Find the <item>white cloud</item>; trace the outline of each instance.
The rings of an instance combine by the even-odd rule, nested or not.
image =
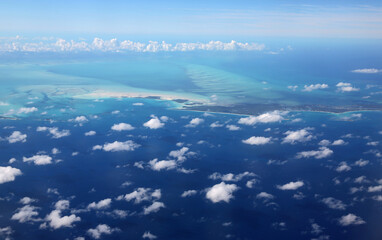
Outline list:
[[[5,167],[0,166],[0,184],[13,181],[15,180],[16,176],[22,175],[22,173],[19,169],[15,168],[9,166]]]
[[[264,137],[260,136],[261,137],[253,136],[245,140],[242,140],[243,143],[251,145],[262,145],[266,144],[271,143],[272,138],[269,137],[269,138]]]
[[[157,238],[157,235],[156,237],[153,233],[152,235],[148,230],[147,232],[145,232],[142,236],[143,239],[148,238],[146,239],[152,240]]]
[[[186,197],[192,196],[198,193],[197,192],[196,190],[186,190],[188,191],[184,191],[181,195],[181,197],[185,198]]]
[[[377,185],[379,186],[372,186],[368,187],[368,192],[378,192],[382,191],[382,185]]]
[[[61,210],[55,209],[50,214],[46,216],[46,220],[49,222],[49,226],[53,228],[53,229],[57,229],[63,227],[69,227],[69,228],[73,227],[73,223],[80,221],[82,219],[74,214],[72,214],[68,216],[61,216]]]
[[[343,226],[356,225],[365,224],[366,222],[361,218],[351,213],[348,214],[343,216],[339,219],[339,224]]]
[[[87,234],[95,239],[100,239],[102,235],[109,235],[115,232],[120,230],[117,228],[112,228],[109,226],[105,224],[100,224],[96,226],[96,228],[87,230]]]
[[[241,128],[235,125],[226,125],[226,128],[231,131],[236,131],[241,129]]]
[[[330,197],[327,197],[327,198],[322,199],[322,202],[328,206],[329,208],[334,209],[341,210],[345,210],[346,208],[346,204],[345,204],[340,200]]]
[[[382,69],[369,68],[366,68],[362,69],[357,69],[350,71],[354,73],[358,73],[373,74],[382,72]]]
[[[310,92],[314,90],[320,89],[324,89],[328,88],[328,85],[326,84],[313,84],[315,85],[311,84],[313,85],[305,85],[303,90],[302,91]]]
[[[150,206],[144,207],[144,215],[147,215],[153,213],[158,212],[160,209],[165,207],[164,203],[160,202],[153,202]]]
[[[26,114],[38,111],[38,108],[34,107],[23,107],[18,110],[18,114]]]
[[[23,162],[32,162],[36,165],[44,165],[51,164],[52,162],[52,157],[51,157],[48,155],[40,155],[38,154],[28,158],[27,157],[23,157]]]
[[[84,123],[89,121],[88,120],[85,116],[77,116],[77,117],[73,119],[69,119],[70,122]]]
[[[320,159],[328,157],[333,154],[333,151],[330,149],[326,147],[320,147],[319,150],[305,151],[304,151],[297,153],[297,158],[306,158],[313,157],[317,159]]]
[[[304,182],[302,181],[298,181],[294,182],[290,182],[286,184],[282,185],[277,185],[277,188],[281,190],[295,190],[303,186],[304,186]]]
[[[199,125],[204,122],[204,119],[198,118],[194,118],[184,127],[195,127]]]
[[[151,169],[157,171],[166,170],[170,170],[176,168],[177,164],[178,163],[174,160],[164,160],[158,161],[158,159],[157,158],[150,161],[149,162]]]
[[[23,197],[19,202],[24,205],[28,205],[29,204],[38,201],[35,199],[33,199],[29,197]]]
[[[15,131],[8,137],[7,138],[8,142],[11,143],[22,142],[26,142],[27,135],[25,134],[23,134],[19,131]]]
[[[97,202],[94,202],[90,203],[87,207],[88,210],[94,209],[98,210],[102,209],[106,209],[110,207],[112,200],[109,198],[102,200],[96,203]]]
[[[222,175],[222,174],[216,172],[210,175],[209,178],[214,180],[229,181],[236,182],[240,181],[245,177],[254,177],[257,175],[251,172],[246,171],[246,172],[241,173],[236,175],[231,173],[226,174]]]
[[[338,87],[338,91],[345,92],[349,92],[358,91],[361,89],[352,87],[350,83],[347,83],[341,82],[336,85]]]
[[[47,131],[53,136],[51,137],[56,139],[60,138],[65,137],[70,135],[70,131],[65,129],[60,131],[57,127],[37,127],[36,131],[40,132]]]
[[[229,202],[233,197],[234,199],[233,192],[234,192],[238,190],[238,189],[237,185],[233,184],[227,184],[223,182],[220,183],[215,185],[211,188],[207,189],[206,198],[210,200],[214,203],[216,203],[222,201],[229,203]]]
[[[143,126],[144,126],[151,129],[156,129],[164,127],[165,124],[160,121],[157,117],[153,117],[153,118],[143,124]]]
[[[332,145],[335,146],[346,145],[347,144],[344,140],[340,139],[333,141]]]
[[[98,150],[102,149],[105,151],[109,151],[113,152],[120,151],[133,151],[137,148],[141,146],[130,140],[127,141],[123,142],[116,141],[112,143],[105,143],[102,147],[101,145],[97,145],[93,147],[93,150]]]
[[[55,205],[55,209],[58,210],[64,210],[69,209],[70,203],[68,200],[60,200],[56,202]]]
[[[11,218],[11,220],[16,220],[20,222],[21,223],[32,221],[39,221],[39,219],[34,218],[39,215],[38,214],[37,209],[39,208],[29,205],[22,206],[24,207],[18,209],[18,213],[17,211]]]
[[[96,131],[90,130],[92,131],[85,132],[85,134],[83,135],[88,136],[92,136],[96,135]]]
[[[135,128],[131,125],[126,123],[121,123],[117,124],[114,124],[111,128],[112,130],[117,131],[127,131],[132,130]]]
[[[267,123],[280,122],[284,119],[283,116],[288,112],[272,111],[274,112],[270,112],[262,114],[258,116],[251,116],[243,118],[240,118],[238,122],[239,124],[250,125],[254,125],[258,123]]]
[[[179,161],[185,161],[186,159],[186,155],[189,149],[190,148],[184,147],[182,147],[182,148],[178,150],[174,150],[169,153],[169,156],[173,158],[176,158],[178,162]]]
[[[217,121],[211,124],[210,125],[211,128],[223,127],[225,125],[223,124],[222,124]]]
[[[127,201],[131,201],[134,200],[134,203],[137,204],[141,203],[143,201],[152,201],[157,200],[161,198],[161,190],[159,189],[153,190],[150,188],[138,188],[132,192],[123,196],[123,195],[118,197],[117,200],[121,200],[123,199]]]
[[[286,88],[293,90],[294,91],[297,91],[295,90],[299,87],[296,85],[291,85]]]
[[[256,195],[257,200],[258,199],[262,199],[269,200],[274,198],[275,197],[271,194],[264,192],[262,192]]]
[[[341,162],[337,168],[336,169],[337,172],[343,172],[350,171],[351,169],[351,167],[346,164],[348,163],[344,162]]]
[[[282,143],[289,143],[293,144],[296,142],[303,142],[310,141],[313,137],[310,132],[309,133],[310,128],[305,128],[300,130],[294,131],[288,131],[284,133],[287,136],[283,139]]]

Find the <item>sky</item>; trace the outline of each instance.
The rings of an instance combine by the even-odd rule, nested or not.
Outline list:
[[[222,0],[218,1],[174,1],[170,0],[158,1],[147,0],[139,1],[126,1],[118,0],[108,1],[92,0],[76,1],[72,0],[60,1],[36,0],[1,0],[0,5],[0,33],[4,36],[24,35],[37,36],[120,36],[141,37],[154,36],[161,38],[168,37],[188,39],[240,39],[260,37],[301,37],[324,38],[350,38],[377,39],[382,38],[382,2],[375,0],[360,1],[350,0],[331,1],[327,0],[307,1],[300,0],[288,1],[275,0],[267,1],[249,1],[245,0],[229,1]]]

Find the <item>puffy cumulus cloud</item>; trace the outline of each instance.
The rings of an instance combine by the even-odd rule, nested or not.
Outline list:
[[[52,162],[52,157],[51,157],[48,155],[40,155],[38,154],[33,156],[28,158],[29,157],[23,157],[23,162],[32,162],[36,165],[44,165],[51,164]]]
[[[262,114],[258,116],[251,116],[243,118],[240,118],[238,122],[239,124],[250,125],[254,125],[258,123],[268,123],[279,122],[283,120],[285,120],[284,119],[283,115],[287,114],[287,112],[273,111],[274,112],[270,112]]]
[[[173,169],[177,167],[177,162],[174,160],[164,160],[158,161],[158,159],[157,158],[150,161],[149,162],[151,169],[157,171],[165,170],[169,170]]]
[[[225,125],[220,123],[220,122],[217,121],[211,124],[210,125],[211,128],[215,128],[222,127]]]
[[[10,240],[12,239],[11,236],[13,232],[14,232],[10,226],[8,226],[6,227],[0,228],[0,237],[2,237],[6,240]]]
[[[22,142],[26,142],[27,136],[27,134],[23,134],[19,131],[15,131],[8,137],[7,138],[8,142],[11,143]]]
[[[165,124],[160,121],[161,120],[156,117],[151,118],[149,121],[148,121],[143,124],[143,126],[151,129],[158,129],[164,127]]]
[[[326,197],[328,198],[324,198],[323,197],[322,202],[330,208],[333,209],[341,210],[345,210],[346,208],[346,204],[345,204],[340,200],[330,197]]]
[[[81,221],[81,218],[77,216],[74,214],[72,214],[68,216],[61,216],[61,210],[55,209],[49,214],[45,218],[51,228],[56,229],[63,228],[61,227],[66,227],[71,228],[75,222]],[[44,225],[42,225],[42,228],[44,228]]]
[[[259,137],[255,136],[253,136],[249,138],[241,141],[243,142],[243,143],[251,145],[264,145],[270,143],[271,143],[272,138],[270,136],[269,138],[260,136]]]
[[[157,212],[162,208],[165,208],[165,204],[161,202],[153,202],[152,204],[146,207],[144,207],[143,212],[144,215],[146,215]]]
[[[325,89],[329,87],[327,84],[314,84],[310,85],[305,85],[303,90],[302,91],[310,92],[314,90],[321,89]]]
[[[337,86],[337,90],[343,92],[350,92],[357,91],[361,90],[359,88],[355,88],[349,83],[347,83],[341,82],[336,85]]]
[[[94,202],[90,203],[87,207],[88,210],[93,210],[91,209],[99,210],[106,209],[110,207],[112,200],[109,198],[102,200],[96,203],[97,202]]]
[[[351,213],[348,214],[343,216],[338,220],[338,221],[341,226],[359,225],[367,223],[362,219],[362,218]]]
[[[23,197],[19,202],[24,205],[28,205],[29,204],[38,201],[35,199],[33,199],[29,197]]]
[[[17,112],[19,114],[26,114],[38,111],[38,108],[34,107],[24,107],[20,108]]]
[[[238,190],[238,186],[235,184],[227,184],[223,182],[220,183],[215,185],[207,190],[206,194],[206,198],[215,203],[222,201],[229,203],[229,202],[233,197],[234,199],[233,193]]]
[[[319,150],[305,151],[299,152],[296,157],[299,158],[306,158],[313,157],[317,159],[320,159],[328,157],[332,155],[333,153],[334,152],[330,149],[326,147],[320,147]]]
[[[0,184],[7,183],[5,182],[10,182],[15,180],[16,176],[22,175],[22,174],[21,170],[9,166],[5,167],[1,167],[0,165]]]
[[[346,164],[348,163],[344,162],[341,162],[336,169],[337,172],[343,172],[350,171],[351,169],[351,167]]]
[[[185,198],[186,197],[192,196],[198,193],[197,192],[196,190],[186,190],[188,191],[184,191],[181,195],[181,197]]]
[[[194,118],[184,127],[195,127],[199,125],[204,122],[204,119],[198,118]]]
[[[69,209],[70,203],[68,200],[60,200],[56,202],[55,205],[55,209],[58,210],[64,210]]]
[[[93,147],[93,150],[99,150],[103,149],[105,151],[117,152],[118,151],[133,151],[141,145],[137,144],[131,140],[127,140],[129,141],[122,142],[116,141],[112,143],[105,143],[102,147],[101,145],[97,145]]]
[[[303,142],[310,141],[313,137],[309,131],[312,128],[306,128],[295,131],[288,131],[284,133],[287,136],[283,139],[282,143],[289,143],[293,144],[297,142]]]
[[[97,228],[92,229],[92,228],[87,230],[87,234],[91,237],[95,239],[100,239],[102,235],[109,235],[115,232],[121,231],[117,228],[112,228],[109,226],[105,224],[100,224],[95,227]]]
[[[150,240],[152,240],[157,238],[158,237],[148,231],[146,232],[142,235],[143,240],[144,239],[146,239],[146,238]]]
[[[235,174],[230,173],[222,175],[222,174],[216,172],[210,175],[209,178],[215,180],[227,181],[237,182],[241,180],[245,177],[254,177],[258,176],[254,173],[246,171],[247,172],[245,172],[238,174],[235,175]]]
[[[264,192],[262,192],[256,195],[257,200],[258,199],[260,199],[269,200],[274,199],[274,196],[271,194]]]
[[[77,117],[73,119],[69,119],[70,122],[83,123],[88,122],[88,119],[84,116],[77,116]]]
[[[117,198],[117,200],[121,200],[123,199],[127,201],[133,201],[134,199],[134,203],[137,204],[141,203],[143,201],[152,201],[157,200],[161,198],[161,190],[159,189],[153,190],[150,188],[138,188],[132,192],[125,195],[124,196],[122,195]]]
[[[366,68],[362,69],[356,69],[351,71],[351,72],[356,73],[372,74],[374,74],[382,72],[382,69],[369,68]]]
[[[302,181],[298,181],[294,182],[290,182],[286,184],[282,185],[277,185],[277,188],[281,190],[295,190],[303,186],[304,186],[304,182]]]
[[[121,123],[117,124],[114,124],[111,128],[112,130],[117,131],[127,131],[132,130],[135,128],[131,125],[126,123]]]
[[[231,125],[226,125],[226,128],[230,131],[237,131],[241,129],[241,128],[235,125],[229,124]]]
[[[68,130],[60,130],[56,127],[43,127],[39,126],[41,127],[37,127],[36,131],[41,132],[43,132],[48,131],[51,136],[56,139],[68,136],[70,135],[70,131]]]
[[[339,139],[334,141],[333,141],[332,145],[335,146],[345,145],[348,143],[344,141],[345,140]]]
[[[378,192],[382,191],[382,185],[378,185],[376,186],[372,186],[368,187],[368,192]]]
[[[11,220],[15,220],[20,222],[21,223],[33,221],[38,221],[41,219],[36,218],[38,215],[38,211],[37,213],[38,208],[30,205],[26,205],[21,208],[17,209],[17,211],[13,216],[12,214]]]
[[[84,135],[87,136],[92,136],[96,135],[96,131],[90,130],[92,131],[85,132]]]
[[[189,150],[190,149],[186,147],[182,147],[182,148],[178,150],[174,150],[169,153],[169,155],[171,158],[175,158],[176,160],[181,162],[186,160],[187,156],[188,155],[193,154],[192,152],[188,152]]]

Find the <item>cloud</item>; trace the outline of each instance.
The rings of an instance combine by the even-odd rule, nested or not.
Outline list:
[[[138,188],[132,192],[123,196],[123,195],[118,197],[117,200],[121,200],[123,199],[127,201],[131,201],[134,200],[134,203],[137,204],[141,203],[143,201],[152,201],[157,200],[161,198],[161,190],[159,189],[153,190],[150,188]]]
[[[305,85],[303,90],[302,91],[310,92],[314,90],[320,89],[324,89],[328,88],[328,85],[326,84],[317,84],[313,85],[313,84],[311,85]]]
[[[88,210],[95,209],[95,210],[106,209],[110,207],[112,201],[111,198],[107,198],[107,199],[102,200],[96,203],[97,202],[94,202],[90,203],[87,207]]]
[[[122,151],[133,151],[137,148],[141,146],[130,140],[123,142],[116,141],[112,143],[105,143],[102,147],[101,145],[97,145],[93,147],[93,150],[99,150],[103,149],[105,151],[109,152],[109,151],[113,152]]]
[[[368,192],[378,192],[382,191],[382,185],[377,185],[379,186],[372,186],[368,187]]]
[[[112,228],[109,226],[105,224],[100,224],[96,226],[96,228],[87,230],[87,234],[95,239],[100,239],[101,237],[101,235],[109,235],[115,232],[120,230],[117,228]]]
[[[27,135],[25,134],[23,134],[19,131],[15,131],[8,137],[7,138],[8,142],[11,143],[22,142],[26,142]]]
[[[19,202],[24,205],[28,205],[29,204],[38,201],[29,197],[23,197]]]
[[[52,162],[52,157],[51,157],[48,155],[40,155],[38,154],[28,158],[27,157],[23,157],[23,162],[32,162],[36,165],[44,165],[51,164]]]
[[[283,115],[284,115],[288,112],[272,111],[274,112],[270,112],[262,114],[258,116],[251,116],[243,118],[240,118],[238,122],[239,124],[250,125],[250,126],[254,125],[258,123],[265,123],[282,122],[280,121],[284,120]]]
[[[210,200],[214,203],[216,203],[222,201],[229,203],[229,202],[233,197],[234,199],[233,193],[238,190],[238,189],[237,185],[233,184],[227,184],[223,182],[220,183],[215,185],[211,188],[207,189],[206,198]]]
[[[286,184],[282,185],[277,185],[277,188],[281,190],[295,190],[303,186],[304,186],[304,182],[302,181],[298,181],[294,182],[290,182]]]
[[[243,143],[251,145],[262,145],[266,144],[271,143],[272,138],[269,137],[269,138],[264,137],[260,136],[261,137],[253,136],[245,140],[242,140]]]
[[[344,140],[340,139],[333,141],[332,145],[335,146],[346,145],[347,144]]]
[[[351,71],[351,72],[356,73],[372,74],[378,73],[382,72],[382,69],[369,68],[366,68],[362,69],[356,69]]]
[[[10,182],[15,180],[16,176],[22,175],[22,173],[19,169],[8,166],[6,167],[1,167],[0,165],[0,184],[7,183],[5,182]]]
[[[73,119],[69,119],[70,122],[83,123],[88,122],[88,119],[84,116],[77,116],[77,117]]]
[[[135,128],[131,125],[126,123],[121,123],[117,124],[114,124],[111,128],[112,130],[117,131],[127,131],[132,130]]]
[[[157,117],[153,117],[153,118],[143,124],[143,126],[144,126],[151,129],[158,129],[164,127],[165,124],[160,121]]]
[[[274,199],[274,196],[271,194],[264,192],[262,192],[256,195],[257,200],[258,199],[260,199],[269,200]]]
[[[142,237],[143,239],[148,238],[150,240],[156,239],[158,237],[152,234],[148,231],[146,232],[142,235]]]
[[[186,190],[188,191],[184,191],[181,195],[181,197],[185,198],[186,197],[192,196],[198,193],[197,192],[196,190]]]
[[[366,222],[361,218],[351,213],[348,214],[343,216],[339,219],[339,224],[342,226],[356,225],[365,224]]]
[[[226,128],[231,131],[236,131],[241,129],[241,128],[235,125],[226,125]]]
[[[204,122],[204,119],[198,118],[194,118],[184,127],[195,127],[199,125]]]
[[[297,158],[306,158],[313,157],[317,159],[320,159],[328,157],[333,154],[333,151],[330,149],[326,147],[320,147],[319,150],[305,151],[304,151],[297,153]]]
[[[293,144],[296,142],[303,142],[310,141],[313,137],[309,131],[312,128],[305,128],[300,130],[294,131],[288,131],[283,134],[288,135],[283,139],[282,143],[288,143]]]
[[[34,107],[23,107],[19,109],[17,113],[20,114],[26,114],[38,111],[38,108]]]
[[[358,91],[361,89],[352,87],[350,83],[347,83],[341,82],[336,85],[338,87],[338,91],[345,92],[349,92]]]
[[[85,132],[84,135],[87,136],[92,136],[96,135],[96,131],[87,131],[89,132]]]
[[[247,171],[236,175],[231,173],[226,174],[222,175],[222,174],[216,172],[210,175],[209,178],[209,179],[225,181],[229,181],[236,182],[240,181],[245,177],[253,177],[258,176],[254,173],[250,172]]]
[[[346,208],[346,204],[345,204],[340,200],[330,197],[327,197],[327,198],[322,199],[322,202],[328,206],[329,208],[334,209],[341,210],[345,210]]]
[[[173,158],[177,159],[177,161],[181,161],[181,162],[186,160],[186,156],[189,149],[189,148],[186,147],[182,147],[182,148],[178,150],[174,150],[169,153],[169,156]],[[191,153],[190,151],[189,153]]]
[[[67,227],[69,228],[73,227],[73,223],[80,221],[82,219],[74,214],[72,214],[68,216],[61,216],[61,210],[55,209],[50,214],[46,216],[46,220],[49,222],[49,226],[53,228],[54,229],[58,229],[63,227]]]
[[[17,209],[19,211],[12,215],[11,220],[16,220],[20,222],[21,223],[33,221],[39,221],[39,219],[34,218],[39,215],[38,214],[37,209],[39,208],[30,205],[26,205],[21,208]]]
[[[67,200],[60,200],[56,202],[55,205],[55,209],[58,210],[64,210],[69,209],[70,202]]]
[[[70,135],[70,131],[65,129],[60,131],[57,127],[37,127],[36,131],[41,132],[48,131],[51,136],[56,139],[68,136]]]
[[[211,128],[223,127],[224,125],[225,124],[221,124],[217,121],[211,124],[210,125]]]
[[[341,162],[337,168],[336,169],[337,172],[343,172],[350,171],[351,169],[351,167],[346,164],[348,163],[344,162]]]
[[[164,160],[158,161],[158,159],[157,158],[150,161],[149,162],[150,165],[152,170],[158,171],[165,170],[170,170],[176,168],[177,164],[178,163],[174,160]]]
[[[165,207],[164,203],[160,202],[153,202],[150,206],[144,207],[144,212],[143,210],[144,215],[146,215],[157,212],[161,209],[159,208],[165,208]]]

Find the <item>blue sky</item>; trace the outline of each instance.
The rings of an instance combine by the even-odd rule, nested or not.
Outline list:
[[[123,1],[119,0],[107,1],[71,1],[23,0],[19,1],[9,0],[1,0],[0,5],[0,23],[0,31],[3,35],[15,35],[13,34],[46,36],[69,35],[139,36],[167,36],[191,38],[206,37],[217,39],[224,38],[238,39],[249,37],[304,37],[327,38],[382,38],[382,6],[381,1],[370,0],[366,1],[328,1],[324,0],[318,1],[248,1],[244,0],[232,1],[161,1]]]

